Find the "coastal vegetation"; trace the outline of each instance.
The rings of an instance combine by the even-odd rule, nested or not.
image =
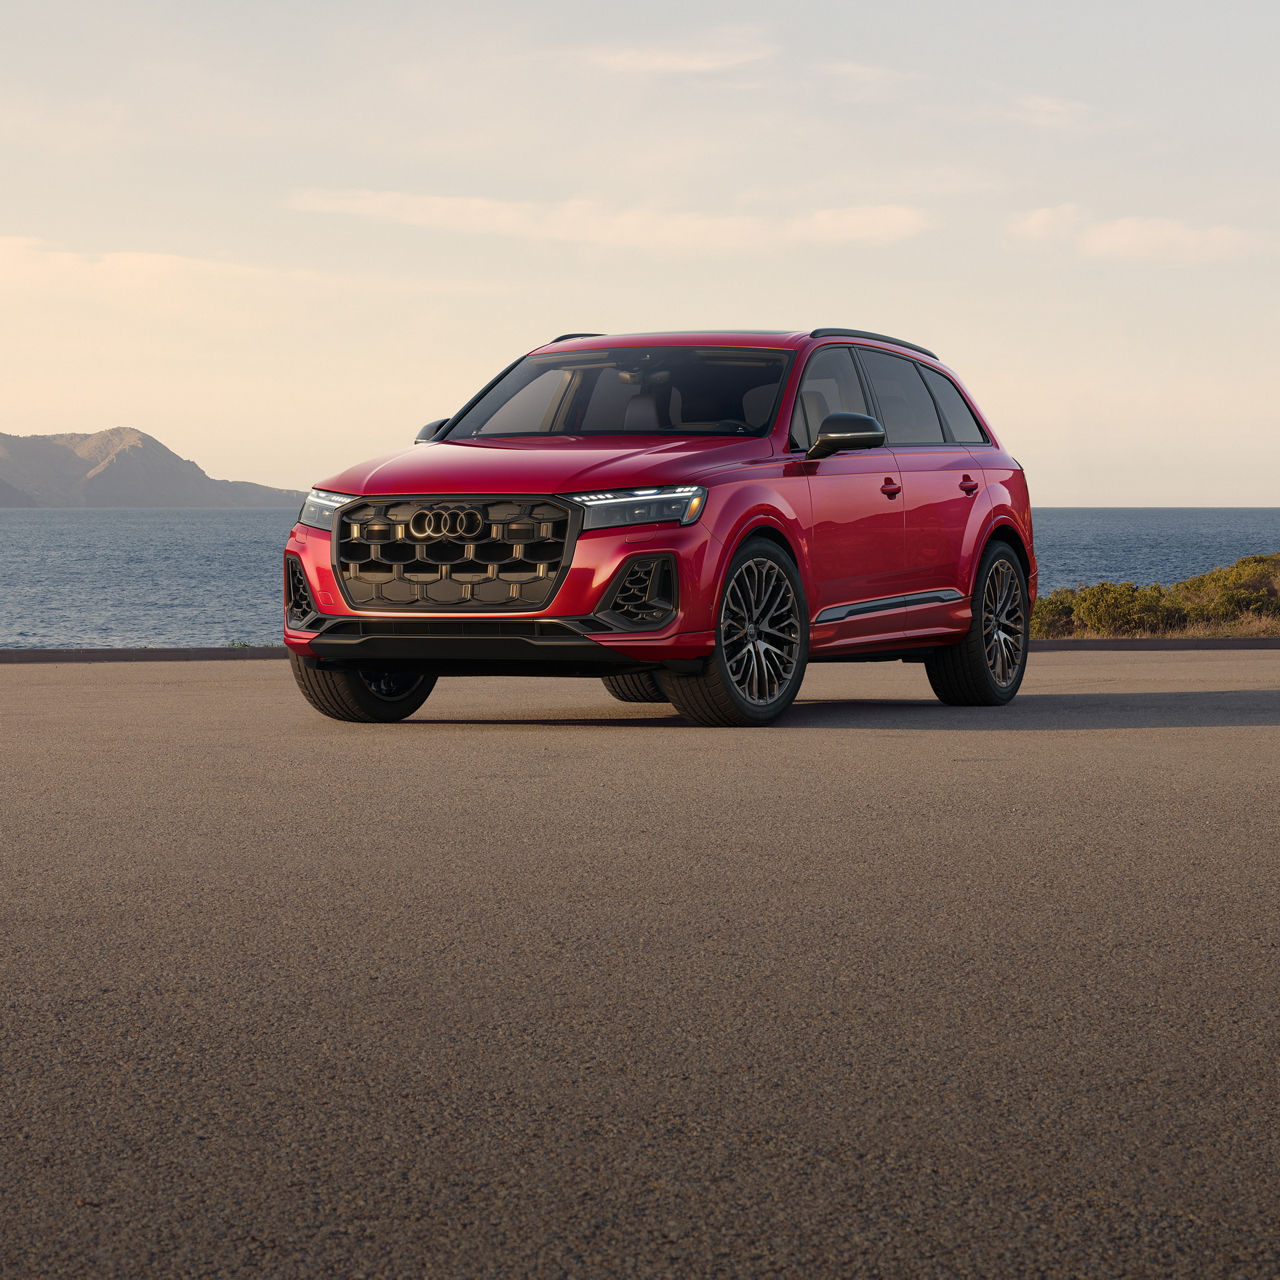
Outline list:
[[[1037,600],[1032,616],[1031,633],[1034,638],[1095,637],[1253,637],[1280,636],[1280,554],[1246,556],[1230,566],[1217,568],[1166,587],[1159,584],[1137,585],[1131,582],[1105,582],[1055,590]]]

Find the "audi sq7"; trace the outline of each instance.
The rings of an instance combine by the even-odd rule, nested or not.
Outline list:
[[[624,335],[565,335],[512,363],[452,417],[429,424],[409,448],[359,464],[322,481],[308,495],[285,548],[285,637],[298,686],[316,710],[345,721],[396,721],[419,710],[440,676],[497,674],[599,676],[610,694],[626,702],[669,702],[689,721],[716,726],[759,726],[775,720],[795,699],[808,663],[897,659],[921,664],[936,696],[949,704],[996,705],[1012,700],[1023,678],[1037,573],[1026,479],[954,373],[923,347],[859,329],[817,329],[810,332],[712,332]]]

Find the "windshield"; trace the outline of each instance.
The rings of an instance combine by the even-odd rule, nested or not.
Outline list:
[[[770,430],[791,356],[789,351],[749,348],[637,347],[531,356],[518,363],[460,416],[447,432],[448,439],[555,434],[569,436],[655,434],[764,435]]]

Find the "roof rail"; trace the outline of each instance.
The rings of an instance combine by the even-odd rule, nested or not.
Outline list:
[[[552,339],[547,345],[578,338],[587,338],[601,336],[606,336],[599,333],[566,333]]]
[[[875,332],[843,328],[819,328],[811,331],[810,336],[814,338],[835,337],[856,337],[890,343],[919,352],[935,360],[940,358],[932,351],[916,344]]]

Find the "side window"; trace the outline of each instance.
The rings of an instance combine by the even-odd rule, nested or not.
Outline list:
[[[860,349],[859,356],[867,373],[879,405],[889,445],[928,444],[944,442],[943,430],[934,403],[913,361],[874,350]]]
[[[959,443],[988,443],[987,438],[962,395],[950,379],[932,369],[921,366],[921,372],[936,400],[952,438]]]
[[[793,447],[806,451],[811,446],[825,417],[834,412],[868,413],[850,348],[844,347],[826,347],[814,354],[806,366],[795,403],[790,433]]]

